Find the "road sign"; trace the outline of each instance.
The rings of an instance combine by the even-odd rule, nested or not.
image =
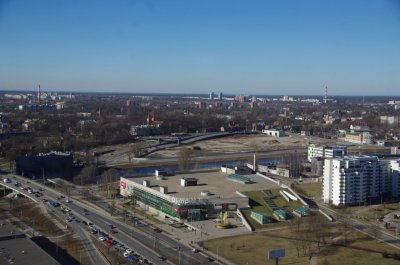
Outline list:
[[[280,258],[285,256],[285,249],[279,249],[275,250],[269,250],[268,255],[268,259],[271,260],[275,260],[275,264],[278,265],[279,259]]]
[[[285,249],[279,249],[275,250],[271,250],[268,252],[268,256],[269,260],[275,259],[277,258],[284,257],[285,255]]]

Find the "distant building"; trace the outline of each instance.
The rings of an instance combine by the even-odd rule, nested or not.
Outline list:
[[[6,132],[9,127],[9,123],[7,117],[2,115],[0,115],[0,133],[2,134]]]
[[[289,178],[290,176],[290,169],[284,166],[277,165],[265,164],[260,163],[255,167],[257,167],[257,171],[262,172],[264,172],[268,174],[272,174],[280,176]]]
[[[207,106],[208,105],[204,102],[196,102],[196,107],[199,109],[205,109]]]
[[[223,95],[221,91],[219,94],[219,100],[222,101],[223,97]]]
[[[30,178],[40,178],[67,177],[71,177],[73,173],[73,157],[71,153],[55,152],[54,151],[49,153],[34,155],[27,155],[21,156],[16,159],[16,173],[24,176]]]
[[[210,100],[214,100],[214,92],[210,92],[209,98]]]
[[[130,132],[129,130],[130,135],[137,137],[150,136],[160,135],[161,134],[161,130],[159,126],[157,126],[145,124],[146,125],[132,125],[130,128]]]
[[[24,105],[19,105],[18,108],[19,110],[24,111],[41,111],[52,110],[56,110],[60,109],[61,105],[63,108],[63,105],[49,104],[26,104]]]
[[[364,132],[369,132],[371,131],[369,127],[369,126],[354,125],[350,125],[350,131],[351,133]]]
[[[222,106],[222,102],[218,101],[216,101],[213,103],[213,107],[216,108],[221,108]]]
[[[312,144],[308,146],[308,161],[311,162],[313,157],[314,158],[329,158],[342,157],[347,155],[347,147],[329,146],[320,146]]]
[[[290,96],[286,95],[282,97],[282,101],[294,101],[294,98],[292,97],[288,97]]]
[[[235,101],[238,101],[242,103],[246,101],[247,101],[247,96],[243,95],[238,95],[236,96],[235,97]]]
[[[237,174],[246,175],[253,174],[253,170],[247,166],[246,165],[236,166],[228,166],[225,165],[221,166],[221,172],[228,174]]]
[[[345,137],[343,138],[342,139],[342,140],[353,143],[360,144],[371,144],[372,142],[372,135],[368,132],[360,132],[356,133],[346,133]]]
[[[323,199],[325,203],[330,203],[334,205],[353,205],[363,203],[369,203],[373,201],[378,202],[382,201],[385,196],[399,197],[400,186],[399,175],[399,166],[400,160],[394,159],[380,159],[374,156],[346,156],[342,158],[335,158],[325,159],[324,165],[323,184]]]
[[[285,136],[285,131],[281,129],[280,130],[270,129],[265,129],[261,131],[263,132],[261,133],[268,135],[268,136],[283,137]]]
[[[398,115],[396,116],[380,116],[380,122],[381,124],[398,125],[400,124],[400,116]]]
[[[390,154],[395,155],[399,155],[400,153],[400,148],[397,146],[392,146],[390,152]]]
[[[14,222],[5,222],[5,218],[1,221],[0,232],[0,264],[18,264],[41,265],[47,264],[50,265],[59,265],[61,264],[48,253],[41,247],[36,243],[40,237],[36,237],[36,240],[31,240],[34,239],[30,237],[21,232],[19,227],[13,225]]]

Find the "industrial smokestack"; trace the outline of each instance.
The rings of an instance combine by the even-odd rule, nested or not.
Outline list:
[[[40,83],[38,86],[38,92],[37,99],[38,97],[37,101],[40,105],[40,94],[41,96]]]

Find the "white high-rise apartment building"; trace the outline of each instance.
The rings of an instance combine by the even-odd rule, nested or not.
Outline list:
[[[369,202],[373,199],[382,198],[384,195],[389,194],[395,197],[399,197],[399,190],[400,186],[399,179],[399,166],[400,160],[380,159],[374,156],[347,156],[340,158],[333,158],[325,159],[324,163],[323,184],[323,202],[335,205],[351,205]]]

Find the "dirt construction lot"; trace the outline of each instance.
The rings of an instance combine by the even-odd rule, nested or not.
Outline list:
[[[291,135],[279,138],[260,134],[253,134],[251,135],[238,135],[202,141],[187,145],[172,145],[163,150],[155,152],[143,158],[134,158],[135,145],[149,146],[155,142],[139,143],[132,143],[110,146],[99,147],[92,150],[103,154],[99,156],[99,161],[113,161],[116,163],[127,163],[155,158],[166,158],[177,157],[179,152],[183,148],[192,148],[196,146],[195,156],[206,156],[207,154],[228,153],[239,153],[259,151],[265,151],[278,150],[292,148],[307,148],[309,144],[326,145],[344,145],[349,146],[349,153],[366,153],[375,152],[379,150],[385,150],[386,149],[375,145],[366,145],[358,146],[344,142],[316,137],[306,137],[298,135]]]

